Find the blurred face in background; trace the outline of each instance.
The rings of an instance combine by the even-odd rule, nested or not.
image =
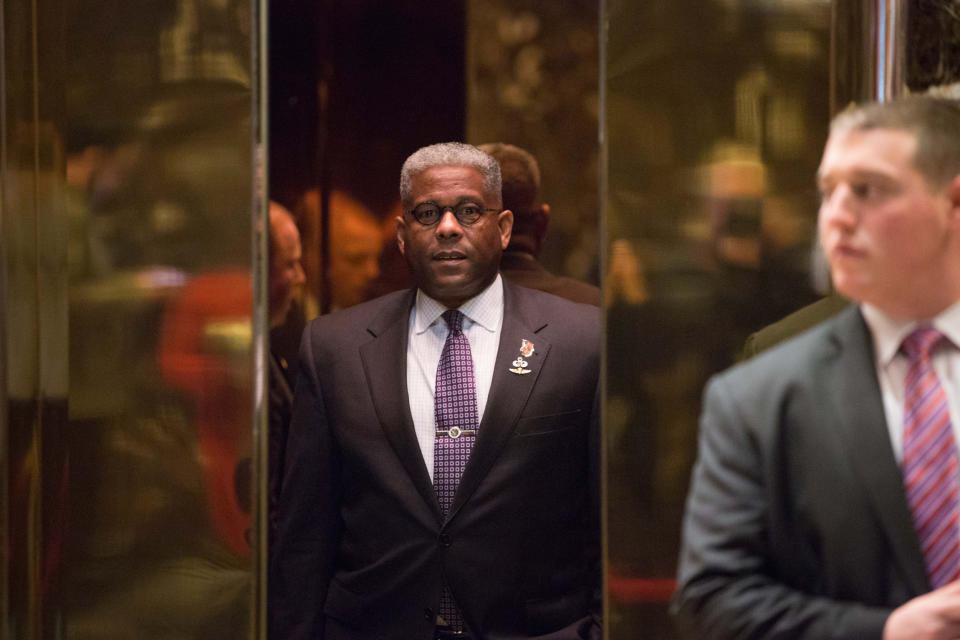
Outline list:
[[[339,191],[335,191],[330,194],[329,243],[329,278],[332,308],[337,309],[351,306],[369,299],[371,285],[380,275],[379,259],[383,244],[381,229],[375,217],[365,206]]]
[[[293,300],[305,282],[305,276],[301,263],[301,245],[299,232],[290,213],[281,205],[270,202],[270,238],[269,307],[270,326],[275,327],[283,324]]]

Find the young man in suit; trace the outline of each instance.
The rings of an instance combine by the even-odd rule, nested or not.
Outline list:
[[[499,259],[510,238],[512,213],[502,209],[499,167],[494,159],[470,145],[446,143],[423,148],[407,158],[401,173],[402,215],[397,218],[397,239],[417,286],[313,321],[304,333],[280,505],[280,524],[275,548],[271,608],[273,638],[428,640],[432,639],[599,638],[598,433],[599,310],[504,282],[498,272]]]
[[[849,109],[834,120],[818,173],[820,194],[819,231],[837,292],[857,303],[817,327],[715,377],[707,387],[701,422],[700,448],[687,505],[675,611],[688,638],[923,639],[960,637],[960,550],[956,432],[960,418],[960,208],[960,107],[949,101],[921,96]]]

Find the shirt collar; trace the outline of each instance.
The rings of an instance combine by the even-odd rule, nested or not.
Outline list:
[[[494,281],[478,294],[466,301],[458,308],[468,320],[479,325],[488,331],[493,332],[499,327],[503,316],[503,284],[499,272]],[[447,307],[429,296],[418,287],[414,311],[414,333],[419,334],[424,332],[431,326],[438,321]]]
[[[889,364],[897,354],[903,339],[920,324],[928,324],[939,330],[955,345],[960,345],[960,300],[933,318],[929,321],[907,320],[894,317],[874,306],[866,303],[861,304],[861,309],[872,334],[876,359],[880,366],[885,367]]]

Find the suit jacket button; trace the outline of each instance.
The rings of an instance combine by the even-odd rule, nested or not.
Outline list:
[[[439,540],[440,544],[445,547],[449,547],[451,543],[450,535],[444,533],[440,535]]]
[[[428,607],[424,609],[424,616],[425,620],[429,621],[433,621],[435,620],[435,616],[433,610]]]

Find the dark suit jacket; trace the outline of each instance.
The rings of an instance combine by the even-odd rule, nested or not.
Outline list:
[[[850,301],[838,294],[834,293],[820,299],[757,331],[748,336],[743,348],[740,359],[745,360],[818,324],[835,315],[850,305]]]
[[[282,478],[283,462],[288,429],[292,411],[293,393],[288,380],[285,362],[272,351],[268,355],[269,368],[268,379],[268,511],[269,537],[273,538],[276,527],[280,482]],[[235,469],[235,486],[240,506],[248,515],[252,510],[252,458],[248,455],[238,463]]]
[[[500,265],[500,270],[503,276],[521,286],[546,292],[575,302],[600,306],[603,300],[601,290],[596,286],[567,277],[555,275],[548,270],[532,255],[522,251],[510,250],[504,252]]]
[[[274,638],[432,639],[444,574],[474,636],[486,639],[599,637],[598,443],[596,397],[599,363],[599,310],[504,282],[504,319],[492,386],[476,442],[446,523],[441,513],[414,431],[406,388],[405,362],[409,316],[414,294],[405,290],[313,321],[304,333],[294,411],[288,442],[275,561],[272,608]],[[519,375],[509,372],[524,337],[535,344],[535,353],[527,359],[531,374]]]
[[[284,361],[271,351],[269,355],[268,396],[268,515],[270,533],[273,537],[277,524],[280,488],[283,472],[283,465],[288,431],[292,413],[293,395]]]
[[[834,318],[714,378],[707,387],[701,422],[700,447],[685,518],[678,587],[673,608],[688,638],[881,639],[884,622],[893,608],[930,589],[885,421],[869,332],[857,306],[851,306]]]

